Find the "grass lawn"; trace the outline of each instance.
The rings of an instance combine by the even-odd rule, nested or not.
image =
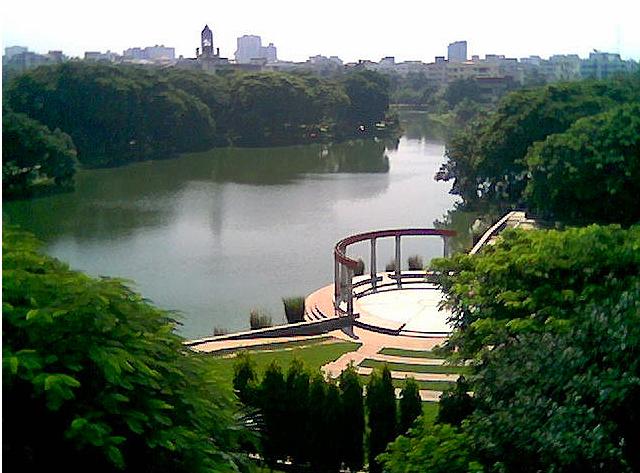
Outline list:
[[[376,360],[366,359],[358,366],[372,368],[381,368],[386,364],[391,371],[399,371],[421,373],[461,374],[466,374],[470,373],[470,367],[466,366],[436,365],[419,365],[403,363],[387,362],[378,361]]]
[[[224,349],[210,353],[216,357],[234,354],[240,351],[245,351],[252,352],[281,350],[324,343],[331,340],[336,340],[331,335],[321,336],[321,337],[305,339],[295,341],[275,342],[249,346],[245,347]]]
[[[439,391],[443,391],[455,385],[455,383],[446,381],[416,381],[420,389],[427,390]],[[397,379],[393,379],[392,382],[394,387],[399,388],[403,388],[405,384],[404,380]],[[369,376],[363,375],[359,375],[362,384],[365,385],[369,382]]]
[[[428,402],[422,402],[423,413],[423,417],[428,424],[433,424],[437,416],[439,408],[439,402]]]
[[[427,350],[414,350],[386,347],[388,348],[384,348],[378,352],[379,354],[396,356],[407,357],[419,358],[438,359],[443,359],[445,356],[433,354],[434,352]]]
[[[214,353],[210,354],[210,363],[212,371],[222,381],[231,385],[233,381],[233,368],[235,361],[235,353],[242,351],[249,353],[255,363],[257,371],[261,375],[269,364],[273,361],[278,362],[285,372],[293,358],[299,358],[307,368],[315,372],[322,366],[327,363],[335,360],[345,353],[356,350],[360,346],[358,343],[341,341],[334,343],[326,343],[326,340],[306,340],[294,343],[288,343],[286,347],[279,346],[282,344],[262,346],[261,349],[250,348],[239,350],[232,354],[227,353],[221,356]]]

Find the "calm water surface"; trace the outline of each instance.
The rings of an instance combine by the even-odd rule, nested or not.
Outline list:
[[[5,204],[4,219],[30,230],[45,242],[45,251],[92,275],[117,276],[135,281],[134,287],[158,306],[181,312],[182,334],[191,337],[210,335],[215,326],[233,330],[248,328],[249,310],[260,307],[270,312],[275,323],[283,320],[282,296],[305,295],[333,281],[332,247],[338,240],[350,234],[377,229],[420,226],[430,227],[453,206],[455,198],[447,193],[451,185],[432,180],[443,159],[444,143],[429,135],[422,113],[402,113],[402,118],[407,131],[397,144],[369,142],[258,149],[218,149],[169,160],[143,163],[116,169],[83,171],[78,174],[75,193]],[[442,253],[441,239],[408,239],[404,254],[419,253],[427,260]],[[380,243],[378,260],[381,267],[393,257],[392,241]],[[353,254],[367,260],[368,247],[362,247]]]

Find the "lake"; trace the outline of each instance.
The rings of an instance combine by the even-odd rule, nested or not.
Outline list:
[[[77,174],[75,192],[26,201],[6,202],[3,209],[4,220],[32,231],[45,243],[44,251],[89,274],[121,277],[134,281],[133,287],[158,306],[180,312],[181,333],[188,338],[211,335],[215,326],[229,330],[247,329],[250,309],[260,308],[270,313],[275,324],[284,320],[281,297],[304,295],[333,282],[333,247],[339,239],[354,233],[387,228],[430,227],[451,208],[457,199],[448,193],[451,185],[432,179],[444,160],[444,143],[427,124],[425,113],[401,112],[401,119],[405,132],[398,142],[388,143],[372,141],[257,149],[224,148],[184,155],[176,159],[147,162],[114,169],[84,170]],[[404,259],[414,253],[422,255],[425,261],[442,253],[441,239],[409,239],[403,249]],[[393,257],[392,241],[379,243],[378,263],[381,269]],[[368,247],[356,248],[353,255],[368,260]]]

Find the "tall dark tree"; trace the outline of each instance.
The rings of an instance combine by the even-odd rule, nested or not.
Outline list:
[[[412,426],[414,422],[422,414],[422,402],[419,391],[419,387],[416,381],[412,378],[407,378],[400,395],[399,406],[399,420],[398,431],[402,434],[406,433]]]
[[[306,425],[307,431],[305,437],[307,442],[306,457],[310,464],[312,471],[321,471],[324,464],[325,451],[321,446],[325,445],[332,433],[328,424],[326,414],[325,407],[327,404],[327,384],[323,377],[320,373],[316,373],[311,379],[309,389],[309,400]]]
[[[286,434],[286,417],[288,413],[287,394],[286,383],[281,368],[276,362],[272,362],[265,371],[259,389],[259,404],[263,419],[262,451],[267,462],[274,467],[277,463],[277,460],[285,458],[289,439]]]
[[[330,435],[331,441],[324,443],[323,471],[328,472],[339,472],[341,465],[342,441],[342,428],[344,423],[342,406],[339,388],[333,380],[329,380],[327,384],[326,400],[325,405],[325,414],[326,430]]]
[[[294,359],[291,363],[287,372],[285,384],[286,384],[286,416],[280,420],[286,430],[285,434],[288,440],[287,445],[287,452],[292,458],[295,463],[302,463],[306,458],[306,439],[305,435],[307,432],[306,425],[308,413],[309,399],[309,376],[302,363],[299,359]]]
[[[237,360],[234,366],[234,371],[233,384],[234,390],[241,402],[248,406],[256,407],[257,399],[256,400],[257,381],[257,377],[255,369],[255,364],[247,353],[242,352],[237,356]]]
[[[376,457],[385,450],[387,446],[395,437],[397,432],[396,423],[397,414],[395,392],[392,382],[391,374],[386,364],[379,373],[375,371],[370,378],[367,388],[366,402],[369,422],[368,454],[369,464],[369,471],[373,473],[379,473],[382,471],[381,466]]]
[[[365,424],[363,391],[359,376],[353,365],[349,365],[341,374],[339,380],[339,385],[341,393],[342,415],[342,457],[345,465],[352,471],[358,471],[362,469],[364,460],[364,444]]]
[[[444,391],[440,399],[437,420],[438,423],[447,423],[456,426],[460,426],[463,420],[473,413],[474,407],[474,399],[467,393],[471,390],[470,385],[463,376],[460,376],[456,382],[455,386],[448,390]]]

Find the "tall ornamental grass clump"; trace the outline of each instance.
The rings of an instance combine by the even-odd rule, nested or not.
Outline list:
[[[252,309],[250,313],[250,326],[251,330],[261,329],[273,326],[272,317],[265,311],[261,309]]]
[[[296,296],[298,297],[290,297],[282,299],[284,307],[285,313],[288,323],[295,323],[304,321],[305,301],[304,297]]]

